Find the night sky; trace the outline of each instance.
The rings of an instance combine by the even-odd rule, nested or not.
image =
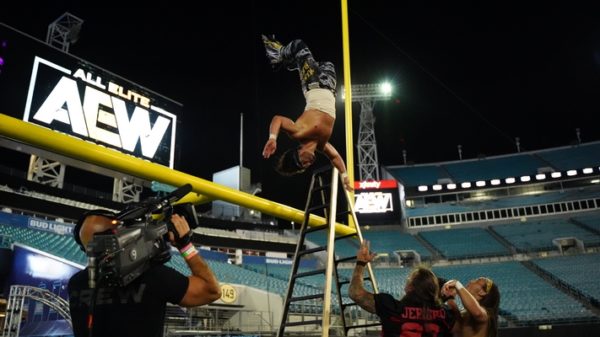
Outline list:
[[[380,165],[403,165],[402,150],[407,150],[407,161],[417,164],[458,159],[457,145],[462,145],[464,159],[506,154],[516,152],[515,137],[519,137],[522,151],[569,145],[577,141],[575,128],[580,128],[582,142],[600,140],[600,37],[600,13],[577,5],[545,6],[537,8],[480,5],[448,8],[409,4],[399,1],[349,1],[351,78],[353,84],[389,81],[394,85],[393,99],[375,105],[377,146]],[[15,3],[16,10],[1,9],[0,21],[44,41],[48,25],[66,11],[85,20],[79,41],[71,46],[71,53],[183,104],[184,112],[179,118],[176,169],[209,180],[213,173],[239,164],[240,113],[244,114],[244,165],[252,170],[252,182],[263,182],[263,197],[303,209],[310,174],[292,178],[278,177],[273,169],[275,159],[263,160],[261,154],[272,115],[282,114],[294,119],[303,111],[304,103],[297,72],[273,72],[268,64],[260,38],[260,33],[273,34],[284,43],[299,37],[309,45],[317,60],[334,61],[338,75],[338,91],[343,83],[340,1],[250,1],[209,3],[169,1],[155,7],[140,1],[140,7],[114,2],[55,1],[44,3],[21,1]],[[331,142],[345,158],[343,101],[339,100],[336,124]],[[354,104],[354,140],[357,140],[359,105]],[[294,144],[283,136],[278,143],[281,150]],[[328,163],[323,156],[316,165]],[[99,3],[94,8],[80,4]]]

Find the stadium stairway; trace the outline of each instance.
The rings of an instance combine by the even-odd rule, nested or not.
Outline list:
[[[600,316],[600,308],[593,305],[585,296],[562,281],[552,276],[552,274],[530,261],[521,261],[521,264],[542,278],[551,285],[572,298],[579,302],[596,315]]]
[[[600,235],[600,230],[597,229],[583,222],[578,219],[571,218],[570,221],[572,223],[577,226],[586,230],[594,233],[598,235]]]
[[[441,252],[439,251],[432,245],[426,240],[418,233],[413,236],[421,243],[421,244],[431,252],[432,257],[432,261],[434,261],[439,260],[443,258]]]
[[[486,226],[486,231],[493,237],[510,251],[511,255],[513,255],[517,254],[517,250],[516,249],[511,243],[501,236],[496,232],[494,230],[491,226]]]

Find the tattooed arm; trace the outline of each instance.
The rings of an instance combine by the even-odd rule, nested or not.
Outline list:
[[[358,305],[365,310],[371,313],[376,313],[374,294],[369,292],[364,288],[363,281],[364,270],[366,263],[371,262],[376,255],[369,252],[369,242],[365,240],[361,244],[360,248],[357,254],[357,263],[355,267],[349,289],[349,297]]]

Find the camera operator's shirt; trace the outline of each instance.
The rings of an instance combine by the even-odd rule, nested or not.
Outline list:
[[[451,309],[444,305],[425,309],[423,304],[405,297],[399,301],[389,294],[384,293],[374,294],[376,312],[382,323],[382,337],[434,337],[451,336],[451,330],[455,322],[456,318]]]
[[[181,301],[187,290],[189,281],[187,277],[171,268],[163,265],[157,265],[150,268],[130,284],[122,288],[110,288],[98,287],[95,305],[93,312],[93,337],[135,336],[146,337],[162,336],[167,302],[177,304]],[[88,336],[87,323],[92,290],[88,286],[88,273],[86,269],[73,275],[68,286],[70,311],[73,325],[74,336]]]

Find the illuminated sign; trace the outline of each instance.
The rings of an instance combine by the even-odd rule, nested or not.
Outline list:
[[[397,184],[396,180],[381,180],[377,181],[373,180],[368,180],[370,181],[355,181],[354,184],[354,188],[357,189],[363,190],[364,189],[383,189],[396,188]]]
[[[52,47],[0,24],[0,37],[11,43],[10,53],[6,57],[7,61],[0,77],[0,89],[2,93],[0,112],[20,117],[25,121],[33,123],[138,157],[173,168],[177,119],[176,114],[181,111],[181,105],[94,65]]]
[[[380,213],[393,212],[394,209],[392,199],[392,193],[372,192],[363,192],[355,195],[355,209],[357,213]]]
[[[396,223],[400,221],[399,194],[397,180],[370,180],[368,181],[359,181],[355,182],[355,210],[360,221],[367,224],[388,223]]]

